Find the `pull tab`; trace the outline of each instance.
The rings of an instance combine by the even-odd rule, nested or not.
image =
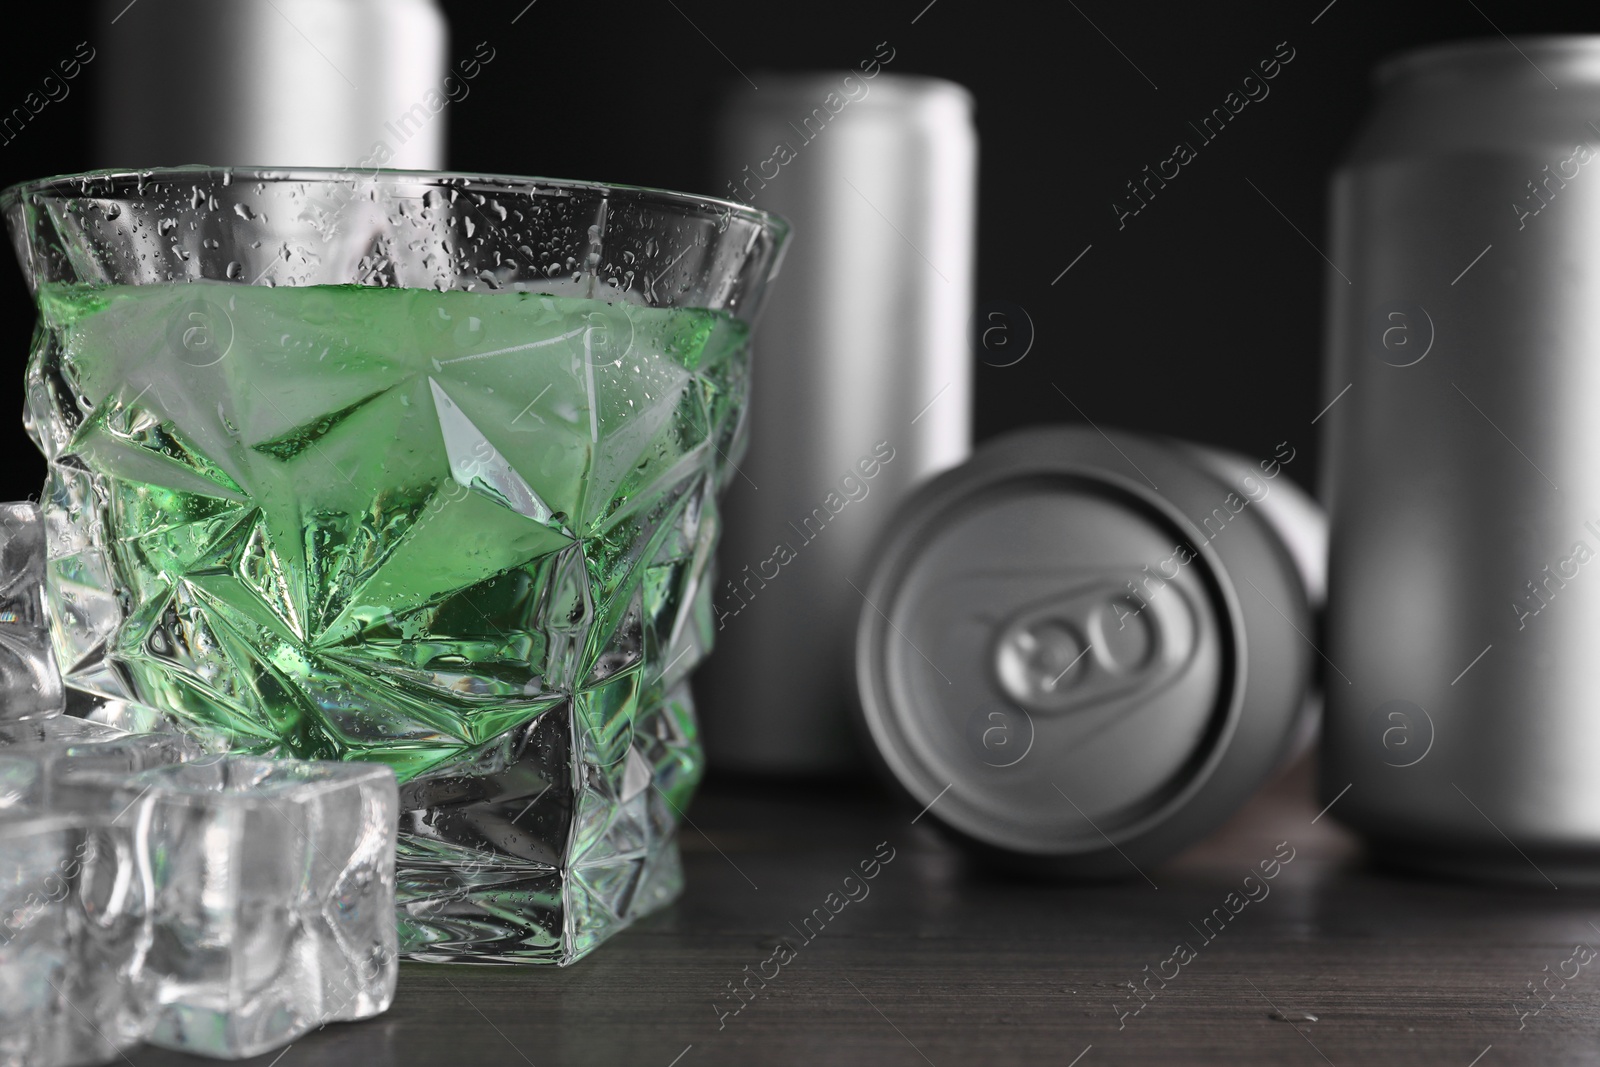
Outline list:
[[[1185,594],[1174,583],[1165,586],[1147,600],[1131,597],[1119,575],[1017,613],[1000,631],[993,652],[993,673],[1000,690],[1030,712],[1059,713],[1156,691],[1177,675],[1195,650],[1197,637],[1195,613]]]

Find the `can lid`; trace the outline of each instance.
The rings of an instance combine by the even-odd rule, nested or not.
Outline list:
[[[1088,430],[1061,429],[1012,438],[924,488],[903,509],[877,555],[858,632],[857,671],[864,718],[878,753],[893,775],[946,826],[995,849],[1044,857],[1095,857],[1160,830],[1202,787],[1229,743],[1241,713],[1242,638],[1236,593],[1219,551],[1197,526],[1207,500],[1222,501],[1229,487],[1180,450],[1128,437],[1119,445]],[[1264,542],[1261,528],[1236,534],[1237,547],[1259,553]],[[1250,774],[1259,781],[1277,752],[1256,752]],[[1295,581],[1289,556],[1279,549],[1268,565]],[[1266,583],[1281,597],[1284,583]]]
[[[1457,85],[1469,83],[1482,84],[1498,76],[1513,75],[1520,79],[1546,85],[1548,71],[1564,85],[1574,82],[1593,83],[1597,73],[1596,59],[1600,56],[1600,34],[1525,34],[1511,38],[1488,36],[1443,41],[1413,48],[1386,57],[1372,70],[1371,83],[1380,89],[1406,80],[1424,78],[1446,79]]]
[[[809,115],[814,108],[824,108],[824,100],[832,95],[836,109],[857,113],[863,110],[925,111],[970,116],[976,106],[972,92],[961,84],[938,76],[882,71],[868,77],[860,70],[841,69],[792,72],[754,71],[762,91],[750,94],[742,83],[724,97],[724,106],[733,111],[779,111],[793,119],[797,105],[801,116]]]

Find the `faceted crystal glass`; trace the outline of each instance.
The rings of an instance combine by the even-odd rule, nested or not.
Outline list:
[[[387,763],[402,782],[398,882],[402,951],[426,960],[571,962],[621,926],[673,898],[681,886],[674,827],[703,769],[686,676],[711,646],[709,565],[719,526],[716,500],[743,447],[749,328],[788,231],[780,219],[738,205],[673,193],[574,182],[401,172],[179,169],[58,177],[6,190],[0,203],[41,315],[27,372],[27,428],[47,459],[45,608],[70,710],[134,731],[176,725],[218,751]]]

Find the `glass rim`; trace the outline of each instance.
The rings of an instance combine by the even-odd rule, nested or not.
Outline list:
[[[647,186],[594,181],[453,170],[440,171],[389,168],[301,166],[278,167],[190,165],[138,169],[108,168],[60,174],[14,183],[0,189],[0,210],[9,211],[26,198],[38,195],[91,197],[95,195],[81,186],[98,179],[116,184],[192,180],[240,180],[287,184],[312,181],[342,182],[354,188],[368,185],[380,187],[414,182],[442,187],[465,188],[488,186],[502,193],[534,195],[553,190],[585,190],[604,194],[621,193],[647,201],[690,209],[713,209],[739,216],[768,230],[782,243],[794,229],[786,217],[730,199]]]

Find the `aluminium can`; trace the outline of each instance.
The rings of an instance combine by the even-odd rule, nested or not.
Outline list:
[[[1149,868],[1219,826],[1305,740],[1315,703],[1315,655],[1309,640],[1324,581],[1325,526],[1317,506],[1291,483],[1277,459],[1254,461],[1184,443],[1082,427],[1026,430],[986,443],[966,464],[929,482],[901,508],[878,546],[856,633],[861,722],[883,769],[927,819],[987,856],[1015,866],[1076,877],[1149,877]]]
[[[1324,488],[1332,523],[1327,654],[1330,664],[1321,792],[1333,815],[1364,835],[1381,861],[1425,871],[1562,886],[1600,875],[1600,417],[1600,86],[1600,36],[1557,36],[1450,43],[1406,53],[1376,70],[1372,111],[1331,181],[1329,258]]]
[[[447,25],[435,0],[224,0],[99,0],[97,24],[109,27],[94,43],[102,54],[94,60],[98,83],[93,150],[97,165],[126,168],[176,165],[378,167],[433,170],[444,167],[448,105],[465,99],[493,48],[486,45],[446,71]]]
[[[823,774],[864,766],[849,724],[853,693],[850,632],[862,599],[862,566],[873,538],[917,481],[963,461],[970,449],[971,359],[968,342],[974,276],[977,151],[970,94],[950,81],[893,74],[894,49],[884,44],[852,71],[788,75],[756,74],[759,92],[738,81],[727,92],[716,128],[716,172],[708,191],[779,213],[793,222],[795,234],[754,338],[748,447],[729,480],[719,572],[712,594],[715,652],[695,679],[710,766],[743,773]]]

